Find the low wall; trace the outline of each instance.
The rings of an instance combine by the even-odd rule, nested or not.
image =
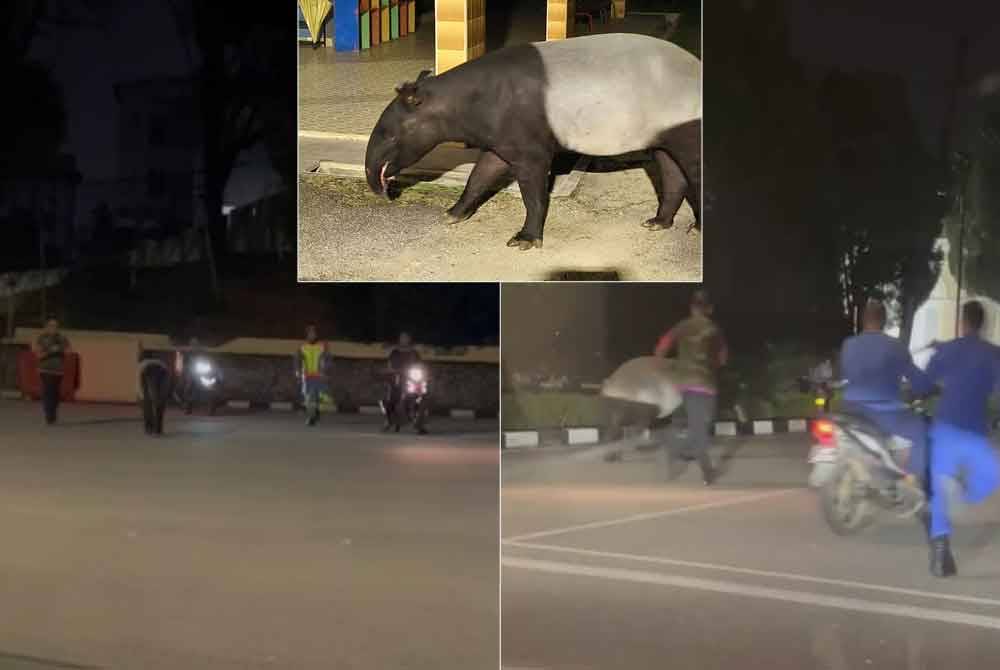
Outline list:
[[[294,355],[300,341],[241,338],[217,347],[203,349],[221,370],[226,399],[261,404],[276,402],[296,402],[299,398],[299,389],[294,373]],[[81,383],[77,398],[82,401],[133,402],[136,396],[136,361],[139,344],[172,364],[175,350],[166,336],[154,334],[63,331],[81,357]],[[431,406],[440,409],[468,409],[494,415],[499,410],[499,350],[495,347],[476,347],[444,349],[417,347],[431,372]],[[379,403],[383,387],[376,371],[384,368],[389,349],[384,345],[331,341],[329,345],[334,358],[330,390],[337,406],[348,410]],[[0,351],[1,388],[13,388],[16,352],[25,348],[37,337],[39,330],[19,329],[13,342],[5,343]],[[3,371],[10,367],[10,380]]]

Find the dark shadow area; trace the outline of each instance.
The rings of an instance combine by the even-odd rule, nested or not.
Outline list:
[[[595,282],[622,281],[621,273],[615,269],[607,269],[605,270],[557,270],[548,274],[546,277],[546,281]]]

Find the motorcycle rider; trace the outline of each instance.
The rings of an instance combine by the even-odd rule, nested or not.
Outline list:
[[[710,457],[711,428],[714,421],[717,403],[717,369],[728,362],[728,348],[721,330],[711,318],[714,309],[706,290],[696,290],[692,297],[689,317],[679,323],[662,336],[655,347],[654,356],[666,356],[673,348],[677,349],[678,385],[683,394],[683,400],[688,423],[687,451],[698,459],[702,472],[704,485],[709,486],[715,481],[717,474]],[[674,448],[668,448],[668,460],[672,473],[676,456]]]
[[[840,361],[842,376],[847,381],[843,405],[844,411],[865,417],[886,433],[905,439],[911,446],[901,449],[896,461],[912,475],[903,485],[925,487],[927,479],[927,431],[924,420],[907,406],[900,398],[901,386],[904,378],[910,382],[912,392],[919,397],[934,391],[934,386],[926,375],[916,366],[908,349],[900,340],[884,333],[887,317],[883,302],[872,299],[867,302],[862,317],[863,329],[860,334],[847,338],[842,346]],[[918,511],[913,509],[904,511],[910,513]]]
[[[989,436],[988,405],[991,394],[1000,390],[1000,349],[981,338],[981,333],[985,319],[985,310],[979,301],[971,301],[963,305],[960,338],[938,345],[928,365],[927,376],[942,389],[930,434],[932,448],[930,453],[931,493],[929,514],[924,517],[930,545],[930,570],[933,576],[945,577],[957,574],[957,568],[949,540],[951,528],[948,512],[948,491],[962,474],[965,503],[974,504],[982,502],[1000,487],[1000,461],[991,447]]]
[[[180,378],[180,383],[185,415],[191,415],[201,396],[200,387],[197,381],[196,363],[204,351],[198,337],[191,337],[185,352],[177,351],[177,360],[176,371]]]
[[[306,331],[306,341],[299,348],[296,354],[296,373],[301,380],[307,415],[307,426],[313,426],[319,421],[321,394],[328,392],[328,375],[330,363],[330,355],[328,343],[318,341],[318,332],[315,325],[308,325]]]
[[[385,422],[383,430],[388,431],[392,426],[392,420],[402,395],[403,382],[407,371],[410,366],[421,362],[419,354],[413,345],[411,335],[406,332],[401,332],[399,337],[397,346],[392,349],[387,359],[387,368],[391,375],[386,386],[383,402],[383,407],[385,414]],[[427,433],[422,426],[418,429],[421,434]]]

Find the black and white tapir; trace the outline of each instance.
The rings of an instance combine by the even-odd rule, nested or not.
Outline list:
[[[450,224],[470,218],[501,177],[512,173],[520,188],[526,211],[525,225],[506,244],[524,250],[542,246],[543,228],[549,203],[549,174],[554,155],[561,150],[596,156],[610,156],[650,149],[661,171],[662,188],[657,214],[643,224],[650,229],[669,228],[685,196],[699,220],[701,189],[701,61],[673,43],[647,36],[615,33],[507,47],[460,65],[436,77],[422,71],[416,81],[397,86],[397,97],[386,107],[370,137],[366,154],[366,178],[372,191],[386,195],[389,180],[444,142],[459,142],[482,151],[459,201],[446,213]]]

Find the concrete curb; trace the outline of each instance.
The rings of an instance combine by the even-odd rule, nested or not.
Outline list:
[[[23,395],[21,391],[17,390],[4,389],[0,391],[0,399],[11,400],[18,400],[23,399]]]
[[[574,445],[599,444],[611,437],[607,428],[591,426],[587,427],[575,427],[552,430],[535,430],[503,431],[503,449],[512,449],[543,446],[547,442],[551,444],[557,442],[563,445]],[[718,436],[746,436],[803,433],[808,431],[811,419],[797,418],[799,419],[771,419],[742,422],[716,422],[713,433]],[[649,440],[650,433],[649,429],[635,426],[624,427],[624,438],[641,437]],[[560,432],[560,439],[545,441],[545,437],[551,437]]]

